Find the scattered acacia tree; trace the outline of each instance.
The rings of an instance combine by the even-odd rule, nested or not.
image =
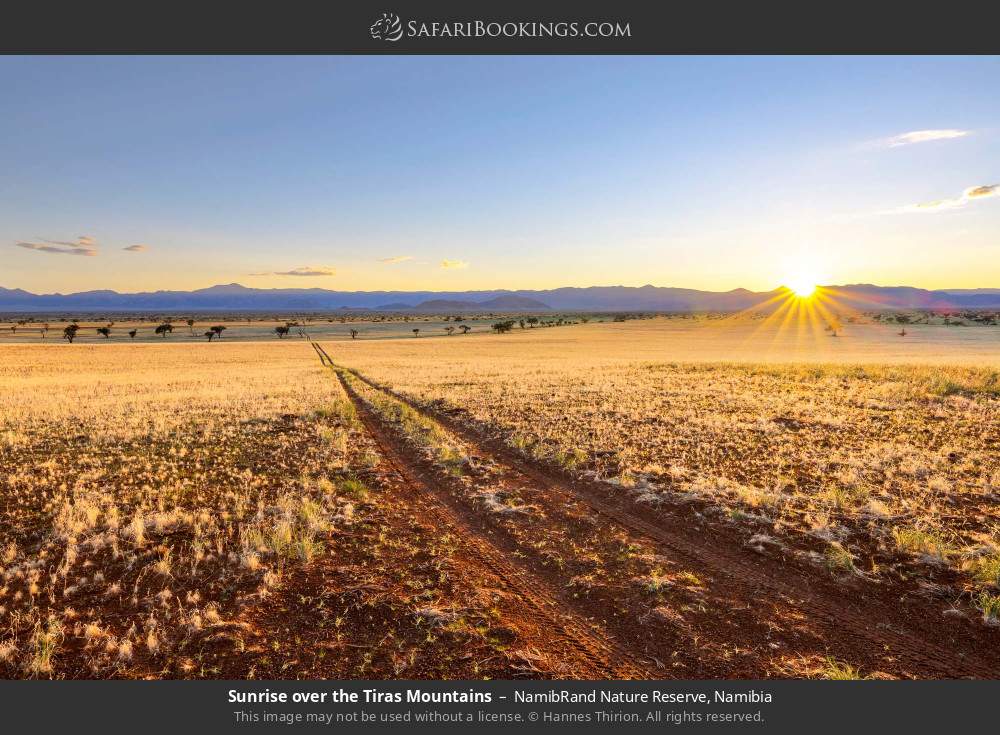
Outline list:
[[[69,341],[72,344],[76,336],[79,329],[79,326],[75,324],[70,324],[64,328],[63,333],[63,337]]]
[[[135,338],[137,334],[137,329],[133,329],[128,332],[129,335],[131,339]]]
[[[216,332],[211,330],[209,330],[205,332],[204,333],[203,337],[204,335],[208,340],[210,343],[215,336],[216,336]]]
[[[224,332],[227,327],[223,325],[217,325],[211,327],[211,331],[219,338],[221,339],[223,330]]]
[[[467,334],[470,330],[471,332],[471,327],[465,324],[461,324],[459,328],[461,329],[463,334]]]
[[[290,327],[286,325],[284,326],[278,326],[274,328],[275,333],[278,335],[279,339],[283,339],[290,331]]]
[[[99,327],[96,331],[107,339],[110,338],[111,331],[110,327]]]
[[[454,334],[455,328],[454,326],[448,326],[443,329],[445,330],[449,337],[450,336]]]
[[[420,330],[419,328],[415,328],[411,330],[413,331],[414,337],[418,337],[419,335]]]
[[[523,328],[524,330],[526,321],[523,318],[518,320],[519,325],[522,330]]]
[[[172,333],[174,327],[169,323],[163,323],[155,328],[154,333],[165,338],[168,333]]]
[[[354,329],[350,329],[350,334],[352,339],[356,339],[359,333],[358,330]]]
[[[497,322],[492,325],[492,329],[496,331],[498,334],[502,334],[511,330],[514,324],[514,320],[506,320],[508,321]]]
[[[195,319],[190,318],[186,320],[186,323],[189,327],[190,332],[192,336],[194,336],[194,332],[193,327],[195,323]]]
[[[537,317],[528,317],[526,320],[530,328],[534,328],[535,325],[538,324],[539,320]]]

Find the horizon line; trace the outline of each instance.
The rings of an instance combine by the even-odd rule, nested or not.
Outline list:
[[[512,288],[508,287],[441,290],[415,288],[403,289],[350,290],[317,286],[255,287],[234,281],[227,283],[218,283],[191,289],[173,289],[165,288],[141,291],[121,291],[111,288],[93,288],[79,291],[63,292],[36,292],[18,287],[10,288],[0,285],[0,291],[20,291],[31,296],[42,297],[48,296],[64,297],[101,292],[107,292],[123,296],[165,293],[190,293],[224,287],[239,287],[247,290],[264,292],[283,291],[320,291],[356,294],[433,293],[445,294],[460,293],[481,293],[502,291],[511,292],[543,292],[567,289],[602,289],[613,288],[642,289],[647,288],[684,290],[715,294],[726,294],[742,291],[754,294],[769,294],[784,290],[792,290],[789,286],[782,284],[767,290],[757,291],[742,286],[724,290],[714,290],[685,286],[644,284],[640,286],[631,286],[616,284],[577,286],[569,285],[546,288]],[[884,285],[871,282],[858,282],[842,284],[816,284],[816,288],[827,289],[862,287],[889,288],[908,288],[925,291],[950,293],[989,290],[1000,290],[1000,286],[989,286],[950,288],[929,288],[907,284]]]

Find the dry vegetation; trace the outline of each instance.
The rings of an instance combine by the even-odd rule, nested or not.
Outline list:
[[[271,595],[289,569],[315,558],[331,528],[351,524],[356,494],[347,471],[351,459],[342,420],[331,409],[331,385],[317,369],[307,350],[275,352],[271,346],[253,345],[209,351],[152,346],[137,348],[4,348],[1,372],[0,545],[3,551],[0,591],[0,669],[8,676],[89,676],[212,675],[200,651],[206,642],[233,637],[243,625],[235,618],[240,607]]]
[[[751,547],[788,546],[836,574],[916,580],[949,600],[961,597],[978,608],[987,623],[997,622],[997,593],[1000,580],[1000,372],[991,368],[958,367],[674,362],[653,357],[670,354],[674,345],[653,342],[649,327],[615,327],[615,338],[532,334],[460,345],[439,339],[433,346],[390,343],[358,349],[351,345],[337,347],[345,363],[373,379],[496,435],[525,456],[568,471],[617,483],[643,505],[693,502],[745,529]]]
[[[332,373],[322,368],[308,343],[268,344],[3,347],[0,388],[0,677],[162,678],[415,677],[452,678],[572,675],[575,670],[547,645],[553,634],[517,616],[522,602],[450,533],[433,520],[387,467]]]
[[[696,362],[698,349],[679,350],[663,320],[452,338],[330,344],[327,357],[429,408],[423,413],[347,371],[325,369],[308,342],[1,346],[0,363],[0,677],[410,678],[691,676],[696,677],[986,675],[994,670],[993,657],[963,658],[991,637],[1000,614],[1000,417],[1000,379],[994,369],[956,366]],[[858,619],[828,616],[865,584],[882,590],[868,607],[890,628],[929,606],[952,624],[942,647],[957,646],[954,660],[936,670],[920,658],[922,646],[873,634],[859,644]],[[576,476],[611,484],[606,508],[558,483]],[[778,558],[810,572],[806,588],[828,590],[812,601],[774,592],[798,579]],[[676,555],[668,541],[687,532],[694,544],[711,535],[697,556]],[[666,543],[628,520],[628,512],[670,528]],[[894,611],[901,594],[922,603]],[[554,481],[541,479],[531,468],[548,468]],[[607,515],[622,500],[626,516]],[[517,459],[496,452],[495,439]]]

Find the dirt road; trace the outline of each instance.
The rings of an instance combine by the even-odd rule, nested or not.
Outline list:
[[[340,374],[368,429],[399,471],[418,491],[431,494],[439,504],[442,523],[452,523],[475,551],[492,565],[498,554],[518,559],[516,583],[547,590],[547,599],[563,609],[562,615],[598,621],[606,662],[629,651],[634,666],[655,678],[805,676],[831,659],[847,662],[866,675],[927,678],[992,678],[1000,674],[996,632],[967,617],[945,614],[941,601],[913,595],[860,578],[842,579],[773,550],[762,554],[749,548],[733,529],[676,509],[641,506],[614,486],[573,478],[530,461],[472,427],[440,412],[418,404],[354,372],[348,380]],[[449,477],[358,394],[353,383],[383,394],[440,425],[484,471],[460,478]],[[562,572],[538,549],[546,537],[558,538],[562,547],[576,549],[601,574],[587,594],[581,594],[566,570],[574,561],[564,559]],[[495,513],[476,499],[498,487],[531,512]],[[637,547],[634,556],[647,564],[647,576],[616,564],[614,545],[622,540]],[[319,344],[316,349],[324,364],[334,364]]]

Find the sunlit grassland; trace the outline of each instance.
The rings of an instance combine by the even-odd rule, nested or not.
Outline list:
[[[336,345],[342,363],[428,404],[447,406],[497,434],[526,457],[611,482],[650,506],[693,497],[753,530],[753,546],[806,540],[821,564],[837,573],[878,574],[884,560],[903,559],[917,566],[952,568],[973,588],[996,589],[992,572],[1000,558],[1000,369],[996,368],[1000,344],[991,344],[992,330],[981,329],[970,343],[944,337],[921,357],[920,348],[898,347],[899,336],[876,325],[850,326],[830,346],[803,344],[780,361],[774,345],[786,339],[745,325],[685,324],[656,320],[638,323],[583,325],[567,330],[520,330],[490,339],[439,338],[368,345]],[[829,361],[804,361],[802,356],[827,357],[838,349]]]
[[[281,584],[287,567],[308,562],[320,554],[329,528],[351,524],[356,504],[364,499],[364,489],[351,474],[354,423],[342,391],[319,366],[309,345],[217,345],[208,350],[200,346],[4,347],[0,380],[0,671],[10,678],[61,676],[212,676],[211,660],[203,657],[205,642],[239,639],[238,607],[265,598]]]
[[[207,425],[234,420],[262,419],[318,407],[329,395],[329,381],[316,367],[315,355],[307,344],[232,343],[171,345],[10,345],[0,347],[0,441],[15,446],[50,428],[70,424],[99,442],[170,433],[182,425]]]

